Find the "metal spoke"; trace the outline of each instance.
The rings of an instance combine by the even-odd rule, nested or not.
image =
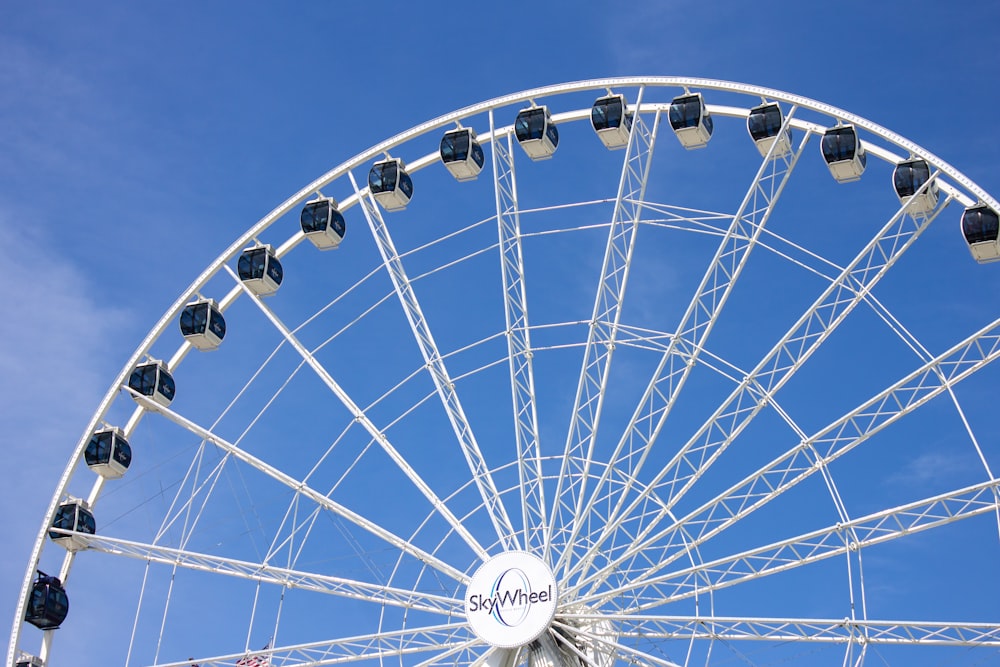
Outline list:
[[[380,446],[413,484],[479,557],[485,559],[487,555],[486,551],[459,520],[391,443],[385,433],[377,428],[363,410],[353,400],[350,396],[333,378],[327,370],[305,347],[292,332],[258,296],[244,286],[247,295],[257,306],[291,346],[297,351],[306,363],[348,410],[354,418]],[[226,266],[226,270],[239,285],[243,285],[230,267]]]
[[[520,218],[511,134],[506,135],[506,146],[502,138],[496,135],[493,110],[489,114],[495,194],[505,303],[506,327],[521,495],[524,544],[527,549],[542,551],[545,539],[544,531],[547,524],[540,453],[539,435],[529,323],[521,239]]]
[[[610,464],[598,481],[583,514],[588,515],[612,469],[621,470],[630,478],[636,478],[673,407],[720,313],[740,275],[753,248],[810,138],[807,132],[795,151],[778,152],[779,142],[774,142],[766,155],[682,318],[610,460]],[[592,540],[590,549],[566,574],[586,575],[595,556],[612,533],[607,529],[614,524],[630,494],[630,489],[625,489],[606,518],[604,529],[598,537]],[[785,118],[779,134],[787,131],[794,113],[794,107]]]
[[[202,439],[214,444],[234,458],[249,465],[283,485],[335,514],[383,540],[389,544],[461,583],[467,583],[469,579],[467,575],[370,520],[325,496],[304,482],[294,478],[175,412],[156,403],[145,396],[126,388],[133,398],[149,411],[158,413]]]
[[[579,518],[601,413],[625,290],[660,118],[659,112],[655,115],[652,130],[648,129],[641,117],[642,90],[640,90],[629,141],[625,156],[592,316],[567,439],[555,491],[556,500],[547,537],[546,556],[551,549],[553,536],[564,527],[573,526]],[[566,566],[573,560],[567,556],[575,546],[567,540],[556,567]]]
[[[180,662],[162,663],[157,667],[190,667],[192,663],[207,667],[231,667],[251,665],[254,658],[260,658],[258,665],[277,664],[284,667],[300,665],[314,667],[372,660],[378,660],[450,649],[470,644],[470,634],[465,624],[446,624],[413,629],[356,636],[334,640],[276,647],[258,651],[201,658],[191,658]]]
[[[881,645],[928,645],[962,647],[1000,647],[1000,623],[982,623],[831,619],[751,618],[712,616],[640,616],[607,614],[599,617],[615,623],[621,637],[639,640],[652,639],[704,640],[715,639],[734,641],[806,642],[843,644],[852,642]],[[591,615],[566,615],[567,620],[591,620]]]
[[[969,518],[995,512],[1000,508],[997,496],[1000,480],[993,480],[859,518],[776,542],[731,556],[668,573],[633,585],[629,583],[598,595],[580,600],[584,604],[599,604],[630,590],[651,587],[651,601],[623,611],[630,613],[651,609],[672,601],[699,595],[746,581],[770,575],[901,538]]]
[[[1000,357],[1000,318],[950,350],[942,354],[812,436],[805,439],[771,462],[663,530],[632,545],[613,564],[618,565],[642,551],[655,565],[632,581],[637,584],[649,580],[659,571],[682,556],[684,552],[703,543],[774,499],[871,437]],[[680,528],[694,534],[694,540],[678,550],[681,543]]]
[[[929,213],[912,213],[908,207],[901,207],[880,231],[828,287],[773,348],[741,382],[699,430],[680,449],[621,515],[626,516],[654,487],[665,498],[667,509],[672,508],[683,495],[707,470],[770,401],[772,395],[778,391],[846,318],[945,207],[945,202]],[[667,515],[666,509],[660,518],[649,524],[636,539],[641,543]],[[609,532],[617,528],[612,522]]]
[[[375,584],[339,577],[285,568],[263,563],[251,562],[100,535],[90,535],[57,529],[53,532],[76,536],[86,541],[88,550],[189,569],[220,574],[288,587],[335,595],[354,599],[440,614],[462,616],[462,601],[445,596]]]
[[[359,199],[364,214],[412,330],[462,451],[501,543],[505,549],[517,549],[517,536],[461,404],[416,296],[377,204],[369,190],[362,194],[352,173],[348,173],[349,179]]]

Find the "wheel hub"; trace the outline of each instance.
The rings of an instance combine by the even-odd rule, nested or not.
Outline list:
[[[550,568],[538,557],[526,552],[510,551],[490,558],[477,569],[470,580],[465,597],[465,611],[471,630],[483,641],[497,648],[514,648],[527,645],[543,634],[549,627],[555,615],[558,593],[555,578]]]

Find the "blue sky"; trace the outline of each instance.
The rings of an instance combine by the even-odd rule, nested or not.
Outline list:
[[[390,135],[451,110],[511,92],[552,83],[609,76],[680,75],[748,82],[811,97],[856,113],[908,137],[954,165],[987,191],[1000,194],[996,162],[1000,147],[996,110],[1000,97],[1000,59],[985,27],[1000,24],[1000,5],[988,2],[845,2],[823,7],[780,2],[763,11],[751,3],[720,2],[704,8],[671,1],[614,6],[520,1],[487,7],[458,3],[301,3],[294,8],[270,3],[104,3],[96,7],[67,2],[8,3],[0,9],[0,232],[11,282],[3,297],[8,316],[0,325],[0,414],[7,427],[10,474],[0,498],[9,545],[0,558],[0,618],[9,620],[34,534],[65,462],[107,386],[149,328],[200,270],[247,227],[316,176]],[[889,477],[900,485],[949,464],[927,450]],[[972,276],[987,313],[996,312],[995,265]]]

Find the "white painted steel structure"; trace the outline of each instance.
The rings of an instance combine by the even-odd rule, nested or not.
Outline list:
[[[473,664],[506,667],[729,664],[987,664],[1000,658],[1000,486],[995,406],[1000,314],[991,290],[964,290],[962,279],[992,286],[997,268],[971,262],[957,226],[963,207],[999,202],[939,157],[858,115],[799,96],[746,84],[681,77],[597,79],[523,91],[446,114],[373,146],[314,180],[244,232],[176,299],[114,379],[59,480],[33,549],[12,626],[6,664],[14,667],[23,651],[43,662],[145,665]],[[469,629],[462,600],[473,571],[498,553],[522,550],[540,556],[559,583],[555,619],[539,639],[524,647],[488,646]],[[690,153],[660,136],[671,99],[684,92],[701,93],[716,124],[710,145]],[[871,160],[860,184],[835,184],[819,154],[818,136],[838,122],[856,126]],[[187,360],[192,344],[177,339],[176,321],[186,302],[214,296],[229,328],[219,350]],[[298,210],[307,200],[335,195],[350,229],[336,253],[315,253],[298,226]],[[559,152],[536,165],[514,148],[513,119],[526,104],[546,104],[560,130]],[[405,156],[415,193],[406,210],[385,214],[365,186],[368,167],[389,154]],[[65,582],[71,609],[61,629],[42,632],[22,622],[37,568]],[[473,128],[489,158],[478,179],[458,184],[441,165],[436,143],[453,126]],[[635,119],[624,151],[609,152],[591,134],[589,100],[625,92]],[[120,480],[98,477],[81,462],[92,432],[119,425],[133,447],[133,464]],[[233,269],[243,248],[270,244],[285,268],[281,291],[264,302]],[[926,160],[940,197],[926,210],[899,205],[886,176],[898,161]],[[96,516],[97,535],[73,534],[74,553],[52,544],[49,527],[60,503],[68,496],[84,497]],[[126,388],[133,367],[151,357],[167,359],[178,393],[169,408]],[[746,134],[746,117],[761,101],[782,103],[781,137],[762,156]]]

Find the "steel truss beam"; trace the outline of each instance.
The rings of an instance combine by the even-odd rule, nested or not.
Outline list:
[[[654,575],[682,556],[685,552],[702,544],[861,444],[871,437],[1000,357],[1000,318],[990,324],[810,437],[806,438],[771,462],[663,530],[636,543],[613,561],[618,564],[641,552],[655,564],[632,581],[638,586],[649,582]],[[694,536],[693,541],[681,540],[681,531]]]
[[[961,647],[1000,647],[1000,625],[993,623],[946,623],[938,622],[825,619],[760,618],[662,616],[638,616],[609,614],[596,617],[614,622],[622,638],[700,640],[713,639],[733,641],[807,642],[844,644],[848,643],[886,645],[931,645]],[[566,615],[567,620],[591,620],[595,617],[584,615]]]
[[[644,89],[640,89],[612,216],[604,258],[574,403],[574,407],[554,496],[554,504],[545,552],[548,556],[556,526],[571,526],[574,532],[579,529],[578,523],[604,399],[624,295],[661,114],[655,113],[652,129],[648,129],[639,112]],[[556,568],[568,566],[572,559],[568,558],[573,546],[571,539],[559,556]]]
[[[518,548],[517,536],[465,413],[417,298],[378,206],[369,190],[361,191],[352,173],[348,173],[350,181],[357,195],[368,224],[418,345],[472,475],[503,548],[508,550]]]
[[[754,579],[774,574],[897,539],[983,514],[996,512],[1000,506],[997,497],[1000,480],[992,480],[827,527],[766,545],[731,556],[668,573],[648,580],[633,587],[629,584],[580,601],[584,604],[597,606],[635,588],[651,588],[651,601],[622,611],[627,614],[655,608],[676,600],[695,596]]]
[[[88,550],[193,570],[220,574],[292,588],[307,590],[380,604],[384,604],[451,616],[460,616],[464,614],[461,601],[453,598],[364,582],[350,579],[274,566],[266,563],[258,563],[99,535],[91,535],[53,528],[54,532],[75,536],[86,541]]]
[[[394,534],[372,521],[327,497],[304,482],[296,479],[177,413],[126,387],[124,390],[128,392],[147,410],[158,413],[202,439],[215,445],[236,459],[251,466],[279,483],[377,537],[394,547],[461,583],[468,583],[469,576],[431,554],[413,545],[409,541]]]
[[[523,540],[526,550],[542,553],[545,540],[546,516],[532,356],[522,249],[516,175],[513,154],[512,135],[506,135],[506,142],[496,134],[493,111],[489,113],[494,181],[504,295],[509,362],[522,511]]]
[[[683,316],[610,460],[610,464],[596,484],[583,515],[591,512],[611,469],[624,470],[626,477],[636,478],[703,348],[719,315],[742,272],[747,260],[810,138],[807,132],[796,150],[775,154],[780,143],[774,142],[764,158]],[[627,488],[610,511],[599,537],[589,540],[590,548],[567,574],[587,575],[594,558],[614,531],[608,529],[614,525],[629,495]],[[794,107],[784,119],[780,132],[786,132],[794,115]]]
[[[231,267],[227,265],[225,269],[237,283],[243,287],[247,295],[326,386],[341,402],[353,416],[356,422],[361,425],[435,509],[480,558],[486,559],[486,551],[460,521],[391,443],[385,433],[377,428],[365,412],[335,380],[329,372],[299,340],[277,315],[265,304],[261,298],[243,285]]]
[[[252,660],[257,658],[261,667],[268,664],[286,667],[316,667],[372,660],[379,660],[438,651],[444,652],[465,646],[471,647],[475,645],[466,624],[442,625],[357,636],[327,641],[276,647],[258,651],[203,658],[191,658],[181,662],[163,663],[156,667],[190,667],[194,663],[204,667],[235,667],[255,664]]]
[[[910,213],[909,207],[901,207],[878,233],[827,288],[772,349],[740,383],[723,403],[662,469],[621,515],[625,516],[655,487],[671,509],[683,495],[707,470],[770,401],[772,396],[783,386],[866,296],[948,203],[944,202],[930,213]],[[647,537],[667,515],[666,510],[658,520],[646,526],[636,538],[637,545],[645,545]],[[922,193],[933,181],[932,177],[918,192]],[[638,549],[630,548],[625,553],[631,556]],[[589,582],[585,577],[576,586]],[[682,350],[690,354],[685,345],[681,345]],[[619,564],[624,555],[613,561]]]

